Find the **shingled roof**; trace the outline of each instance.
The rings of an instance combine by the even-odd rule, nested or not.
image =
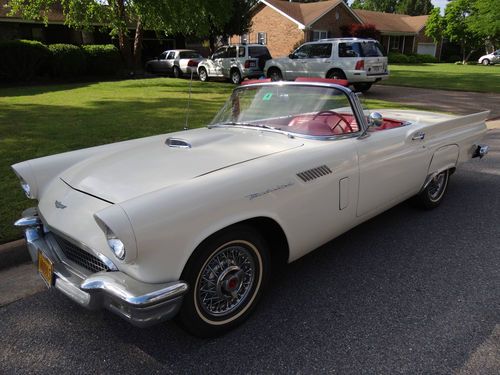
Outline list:
[[[345,6],[344,0],[333,0],[321,1],[310,3],[304,3],[292,2],[284,0],[261,0],[260,3],[267,5],[274,9],[286,17],[296,22],[299,26],[306,27],[312,24],[318,20],[341,3]],[[352,12],[355,17],[358,18],[356,14]],[[350,8],[346,6],[346,8],[350,10]]]
[[[418,16],[410,16],[403,14],[386,13],[355,9],[355,13],[360,17],[365,24],[373,24],[377,29],[383,33],[401,33],[416,34],[424,27],[428,19],[428,15]]]

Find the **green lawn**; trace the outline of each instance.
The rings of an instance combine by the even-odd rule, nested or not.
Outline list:
[[[459,65],[444,63],[440,64],[403,65],[395,64],[390,64],[390,79],[383,81],[383,84],[438,89],[499,93],[500,93],[500,65],[489,66],[475,65]]]
[[[111,82],[7,88],[0,88],[0,243],[21,238],[21,232],[12,225],[24,208],[36,204],[24,197],[17,180],[9,165],[25,160],[91,146],[180,130],[184,125],[188,94],[189,81],[169,78],[158,78]],[[198,127],[207,123],[215,114],[233,88],[229,83],[203,83],[194,81],[190,115],[190,127]],[[403,107],[402,105],[378,101],[367,101],[372,107]]]

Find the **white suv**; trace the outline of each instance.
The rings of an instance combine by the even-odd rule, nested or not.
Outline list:
[[[298,77],[313,77],[346,79],[358,91],[367,91],[373,83],[388,78],[389,74],[387,57],[384,55],[382,47],[377,40],[354,38],[331,38],[303,44],[287,57],[267,60],[264,70],[267,77],[273,80],[294,80]]]
[[[220,48],[208,59],[202,60],[198,65],[198,75],[201,81],[205,81],[213,77],[226,78],[231,80],[234,84],[238,84],[245,78],[258,78],[263,76],[263,69],[267,60],[272,58],[266,46],[257,44],[239,45],[234,45],[224,46]]]

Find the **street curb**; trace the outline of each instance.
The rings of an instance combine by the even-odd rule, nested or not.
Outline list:
[[[23,239],[0,245],[0,270],[8,268],[29,262],[31,258],[27,249],[25,240]]]

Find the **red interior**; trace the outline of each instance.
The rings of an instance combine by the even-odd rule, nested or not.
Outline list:
[[[329,112],[310,114],[306,114],[294,116],[291,120],[288,118],[274,120],[267,124],[273,126],[296,133],[317,136],[328,136],[346,134],[359,131],[359,128],[356,119],[352,114],[337,113],[333,112]],[[390,119],[384,119],[383,123],[380,127],[372,128],[373,130],[377,131],[395,128],[402,125],[401,121]]]
[[[267,78],[269,79],[257,79],[245,80],[240,83],[241,86],[252,84],[260,83],[264,83],[271,82],[271,79]]]

